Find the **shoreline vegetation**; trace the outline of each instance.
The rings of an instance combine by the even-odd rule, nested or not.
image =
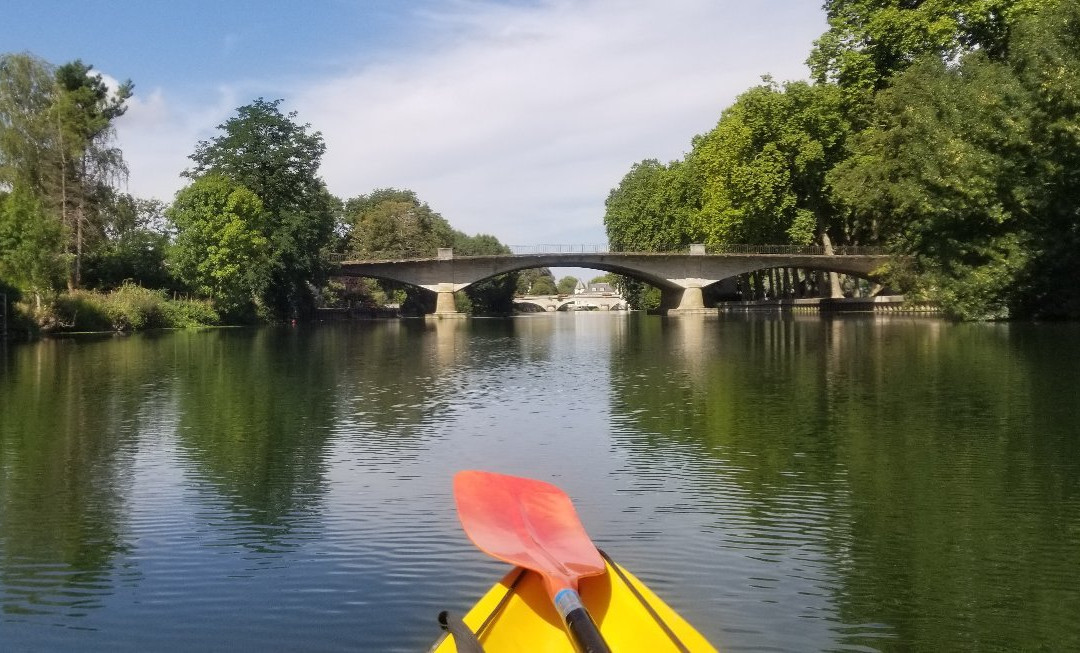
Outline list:
[[[148,289],[131,283],[126,283],[111,291],[87,290],[64,291],[46,295],[20,299],[11,303],[13,309],[9,318],[8,331],[9,338],[20,334],[30,337],[37,335],[118,332],[122,333],[156,329],[180,329],[225,326],[210,300],[186,297],[171,297],[163,290]]]
[[[959,320],[1080,319],[1080,114],[1080,0],[949,0],[937,3],[824,1],[828,27],[808,54],[809,81],[776,81],[767,75],[722,111],[714,129],[693,137],[684,158],[664,163],[651,158],[635,163],[606,198],[603,222],[611,252],[677,252],[696,242],[715,249],[735,244],[833,248],[873,245],[894,257],[875,274],[876,287],[941,306],[946,317]],[[335,259],[432,257],[443,247],[463,256],[511,253],[491,234],[466,235],[408,189],[380,188],[346,199],[332,195],[318,172],[327,146],[321,133],[280,108],[283,100],[254,99],[220,125],[212,138],[194,144],[183,187],[169,203],[120,192],[128,170],[114,132],[135,90],[131,80],[113,86],[81,59],[57,66],[28,53],[0,53],[0,287],[9,334],[285,323],[315,319],[317,308],[356,308],[376,314],[422,315],[434,311],[435,297],[421,289],[388,281],[332,278]],[[556,281],[548,269],[516,271],[473,284],[456,295],[457,311],[475,315],[511,315],[514,295],[549,294],[572,278]],[[861,281],[819,271],[774,269],[751,272],[736,280],[738,297],[851,296]],[[655,309],[659,290],[627,277],[605,275],[635,309]]]

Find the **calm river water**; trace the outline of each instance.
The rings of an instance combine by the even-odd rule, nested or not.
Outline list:
[[[505,569],[470,546],[452,510],[451,477],[458,469],[479,468],[554,481],[571,494],[593,539],[643,579],[717,645],[729,651],[900,650],[1080,650],[1080,327],[1076,325],[955,325],[920,319],[777,317],[665,319],[640,315],[576,313],[493,320],[367,323],[312,327],[147,334],[133,337],[81,337],[0,348],[0,650],[309,650],[423,650],[438,633],[435,615],[445,607],[462,613]]]

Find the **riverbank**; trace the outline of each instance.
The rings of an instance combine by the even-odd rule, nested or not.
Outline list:
[[[28,296],[8,301],[5,312],[5,333],[7,338],[32,337],[45,334],[81,332],[128,332],[159,328],[195,328],[221,325],[221,317],[208,300],[169,297],[165,291],[148,289],[132,284],[124,284],[118,289],[107,292],[83,290]]]
[[[719,302],[713,307],[697,309],[669,309],[649,312],[671,316],[695,314],[717,315],[728,313],[757,312],[830,313],[894,313],[932,315],[942,315],[941,307],[937,303],[920,300],[909,300],[903,294],[889,296],[826,298],[774,299],[741,301],[727,301]]]

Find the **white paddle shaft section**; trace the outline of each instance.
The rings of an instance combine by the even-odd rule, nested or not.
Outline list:
[[[560,614],[565,620],[571,611],[579,608],[584,609],[584,606],[577,592],[569,588],[558,591],[553,601]]]

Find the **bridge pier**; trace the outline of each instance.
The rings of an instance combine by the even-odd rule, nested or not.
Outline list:
[[[682,289],[677,306],[674,308],[677,310],[693,310],[704,309],[703,291],[701,287],[690,287]]]
[[[440,283],[436,291],[437,294],[435,312],[431,315],[438,318],[463,317],[466,315],[457,311],[454,293],[454,284],[450,283]]]
[[[665,314],[670,315],[688,314],[711,313],[716,312],[716,309],[705,308],[702,285],[693,285],[695,286],[662,289],[660,310]]]
[[[437,293],[437,299],[436,303],[435,314],[441,314],[456,313],[456,304],[453,291],[439,290]]]

